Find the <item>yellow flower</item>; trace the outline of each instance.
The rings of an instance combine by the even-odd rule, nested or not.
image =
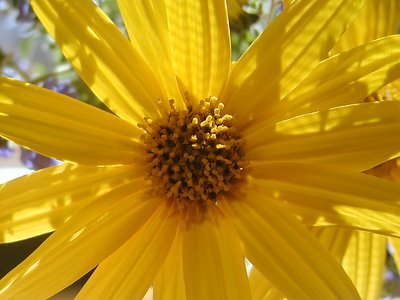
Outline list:
[[[206,0],[118,1],[129,36],[129,41],[92,1],[32,0],[33,8],[48,32],[53,36],[67,58],[93,91],[116,115],[104,112],[63,95],[4,77],[0,78],[0,134],[31,149],[65,161],[62,165],[48,168],[0,186],[0,230],[3,242],[11,242],[57,229],[35,252],[0,281],[0,299],[43,299],[55,294],[96,266],[96,270],[80,293],[77,299],[140,299],[152,284],[155,298],[172,299],[251,299],[250,288],[244,262],[245,257],[288,298],[307,299],[358,299],[357,292],[342,268],[305,226],[343,226],[400,236],[399,206],[394,198],[400,191],[398,186],[359,172],[385,161],[399,153],[400,106],[398,102],[358,103],[372,92],[400,75],[400,37],[391,37],[363,45],[321,62],[353,18],[362,1],[299,1],[275,20],[232,67],[226,5],[225,1]]]

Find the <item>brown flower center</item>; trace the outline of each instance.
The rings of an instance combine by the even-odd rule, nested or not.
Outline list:
[[[215,97],[210,97],[201,102],[197,108],[189,107],[185,110],[179,111],[175,109],[173,100],[170,101],[171,110],[167,115],[155,121],[146,118],[144,124],[138,124],[146,133],[141,137],[144,142],[147,162],[149,169],[148,173],[153,183],[154,191],[169,199],[173,199],[180,206],[187,206],[191,204],[205,204],[210,201],[215,203],[223,192],[229,191],[234,183],[241,178],[243,165],[241,148],[243,141],[234,125],[234,119],[230,114],[221,115],[224,105]]]

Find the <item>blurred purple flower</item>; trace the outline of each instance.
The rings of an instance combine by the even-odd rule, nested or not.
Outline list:
[[[47,77],[43,82],[42,86],[48,89],[50,89],[59,93],[61,93],[67,95],[71,97],[77,98],[77,95],[75,90],[69,84],[61,83],[60,82],[56,77]]]
[[[0,147],[0,157],[5,157],[7,158],[12,156],[13,150],[8,148],[4,148]]]
[[[17,20],[21,22],[30,22],[34,20],[35,19],[35,15],[32,10],[31,8],[28,0],[14,0],[14,4],[15,6],[18,10],[18,15]]]
[[[54,165],[56,165],[60,163],[58,160],[48,157],[45,156],[32,151],[24,148],[21,148],[21,155],[20,159],[23,164],[29,169],[34,170],[38,170]]]
[[[0,157],[5,157],[7,158],[12,156],[13,152],[13,151],[8,145],[8,141],[0,137]]]

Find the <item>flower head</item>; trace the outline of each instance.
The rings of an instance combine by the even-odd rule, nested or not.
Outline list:
[[[48,168],[0,186],[0,229],[2,241],[9,242],[56,229],[54,233],[28,258],[0,281],[0,296],[4,298],[47,298],[98,266],[77,298],[141,298],[151,284],[155,295],[169,299],[250,299],[251,293],[245,266],[245,257],[288,298],[357,299],[357,292],[341,267],[305,226],[344,226],[396,235],[400,235],[399,206],[393,197],[400,189],[395,185],[358,173],[397,154],[399,150],[400,106],[397,102],[358,103],[370,93],[399,75],[400,38],[392,37],[370,43],[322,61],[347,27],[362,1],[298,1],[273,22],[235,64],[231,64],[226,1],[130,1],[120,0],[119,4],[129,36],[129,41],[92,1],[32,0],[33,9],[77,71],[95,93],[115,114],[110,114],[57,93],[4,77],[0,79],[0,135],[39,152],[66,162],[61,165]]]

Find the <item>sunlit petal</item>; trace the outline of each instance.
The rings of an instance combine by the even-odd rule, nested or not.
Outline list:
[[[316,162],[339,166],[358,171],[363,171],[386,161],[399,153],[400,143],[398,136],[400,129],[400,102],[394,101],[390,102],[370,103],[357,104],[339,107],[298,116],[267,127],[261,121],[258,129],[245,129],[243,134],[246,139],[246,159],[260,161],[285,161]]]
[[[240,244],[237,237],[234,233],[228,220],[216,209],[210,208],[202,221],[198,222],[189,223],[187,228],[184,228],[182,246],[184,276],[187,298],[200,300],[207,299],[250,299],[250,291],[244,261],[244,257],[239,246]]]
[[[169,39],[166,9],[163,1],[148,0],[138,1],[119,0],[118,2],[122,16],[132,44],[141,54],[148,64],[152,66],[152,70],[155,74],[162,85],[162,88],[166,89],[165,94],[169,97],[163,100],[168,105],[168,99],[174,99],[176,106],[180,108],[184,108],[184,105],[175,75],[171,55],[171,47]]]
[[[87,283],[78,295],[77,299],[142,299],[145,294],[168,254],[176,233],[178,224],[178,216],[170,216],[171,211],[168,205],[160,205],[158,209],[148,221],[138,232],[116,251],[99,265]]]
[[[155,279],[153,286],[153,296],[155,300],[167,300],[174,299],[185,300],[186,298],[185,284],[183,271],[182,258],[182,230],[178,230],[176,235],[175,240],[172,245],[169,253],[164,263],[160,269]]]
[[[260,191],[249,189],[244,196],[239,194],[225,205],[230,207],[234,216],[235,226],[240,237],[244,244],[246,255],[254,266],[275,286],[288,298],[299,299],[359,299],[356,291],[350,280],[346,275],[341,267],[328,252],[308,230],[298,221],[273,200],[269,199]]]
[[[398,30],[400,22],[400,2],[397,0],[392,0],[378,1],[370,0],[365,2],[362,8],[355,19],[341,38],[332,50],[333,53],[337,53],[351,48],[381,37],[398,33]]]
[[[0,135],[5,137],[38,152],[54,158],[86,164],[106,165],[111,164],[134,163],[138,156],[140,129],[111,114],[56,92],[25,83],[0,76]]]
[[[350,239],[352,235],[353,231],[352,229],[347,229],[335,227],[312,227],[310,230],[338,261],[342,261],[348,246]]]
[[[141,121],[144,116],[153,117],[158,115],[156,104],[160,97],[166,98],[155,76],[141,56],[106,15],[90,0],[74,1],[52,0],[34,0],[30,2],[36,14],[48,32],[56,41],[64,54],[74,67],[81,77],[98,97],[116,113],[123,118],[131,121],[135,124]]]
[[[289,9],[283,11],[252,45],[234,66],[223,97],[227,108],[235,113],[240,113],[252,119],[269,110],[272,105],[282,99],[302,81],[317,65],[321,61],[328,56],[328,52],[341,35],[351,21],[358,9],[362,1],[333,1],[320,0],[316,1],[300,1]]]
[[[268,201],[277,201],[285,205],[286,209],[297,215],[305,224],[325,226],[332,225],[346,228],[350,227],[390,235],[400,236],[400,206],[397,200],[400,193],[400,186],[390,182],[371,176],[329,166],[286,162],[288,163],[267,163],[252,166],[252,176],[250,189],[260,191]]]
[[[276,120],[280,120],[301,114],[346,104],[362,102],[367,96],[396,79],[400,77],[400,36],[391,36],[359,46],[347,52],[342,53],[326,60],[319,64],[299,86],[274,108],[274,112],[269,112],[270,115],[274,115]],[[255,121],[253,125],[257,125]]]
[[[400,268],[400,238],[397,238],[389,237],[389,241],[393,249],[393,258],[394,258],[398,271]]]
[[[201,100],[211,96],[215,96],[219,97],[224,86],[230,67],[230,41],[226,3],[222,0],[205,0],[201,1],[183,0],[166,0],[168,24],[168,30],[172,48],[172,56],[176,73],[183,92],[187,92],[191,102],[196,103]]]
[[[342,263],[344,268],[356,286],[362,299],[380,299],[385,269],[386,255],[386,237],[371,233],[354,231],[353,235]]]
[[[0,298],[7,299],[15,298],[24,299],[46,299],[75,281],[88,272],[113,252],[136,232],[146,221],[160,203],[159,199],[149,197],[149,191],[142,191],[147,186],[140,180],[120,187],[104,195],[75,214],[61,227],[54,233],[31,255],[13,270],[0,280]]]
[[[260,271],[259,271],[254,267],[252,267],[251,272],[249,278],[252,295],[253,299],[268,300],[282,300],[286,298],[268,281]]]
[[[99,167],[81,166],[69,164],[63,164],[24,176],[0,186],[0,242],[12,242],[46,233],[59,227],[83,206],[103,195],[115,187],[142,175],[137,168],[132,166],[114,167]]]
[[[251,20],[255,22],[257,19],[257,17],[247,14],[243,7],[250,2],[247,0],[226,0],[229,18],[229,21],[232,29],[238,29],[236,30],[245,29],[249,24],[247,23]],[[251,21],[250,24],[252,23]]]

